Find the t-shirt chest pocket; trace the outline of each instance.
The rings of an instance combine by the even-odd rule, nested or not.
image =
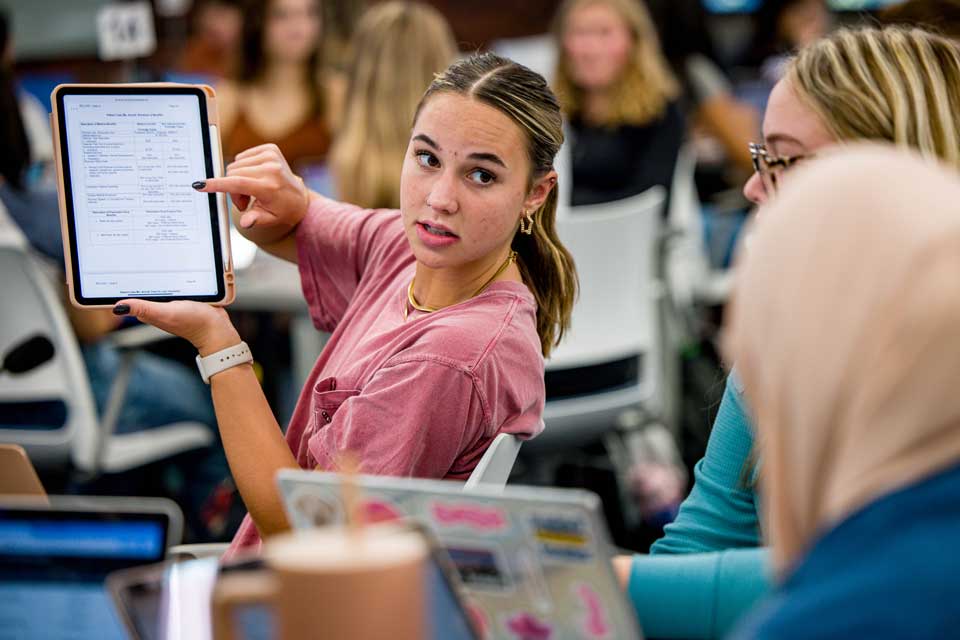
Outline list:
[[[360,394],[360,390],[354,389],[337,389],[337,379],[332,377],[323,379],[316,384],[313,391],[314,419],[314,432],[324,427],[332,421],[334,416],[344,402],[350,398]]]

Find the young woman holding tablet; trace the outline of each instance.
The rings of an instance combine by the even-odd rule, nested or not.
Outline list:
[[[229,367],[211,378],[212,392],[228,460],[251,517],[241,526],[233,547],[256,545],[260,538],[288,527],[273,478],[280,467],[335,469],[340,455],[351,450],[365,473],[465,479],[495,436],[502,431],[530,437],[539,433],[544,399],[543,360],[567,328],[577,285],[572,260],[555,235],[556,179],[552,161],[563,140],[559,105],[541,76],[508,60],[486,54],[455,63],[431,83],[417,111],[401,175],[401,210],[365,210],[311,193],[293,173],[275,146],[265,145],[240,153],[223,178],[196,185],[201,191],[228,191],[239,208],[238,227],[262,248],[299,264],[303,290],[316,326],[333,332],[303,391],[284,438],[249,366]],[[204,357],[223,352],[206,370],[246,359],[239,336],[222,309],[191,302],[150,303],[126,299],[116,308],[190,340]]]

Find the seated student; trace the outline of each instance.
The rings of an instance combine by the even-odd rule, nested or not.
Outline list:
[[[765,145],[755,149],[758,171],[745,186],[745,194],[758,205],[767,202],[781,181],[788,180],[792,166],[836,143],[867,139],[890,141],[940,159],[960,170],[960,97],[953,88],[960,85],[960,51],[954,42],[917,29],[890,28],[882,29],[842,30],[800,52],[772,93],[764,121]],[[742,396],[744,389],[735,370],[730,376],[704,458],[695,467],[695,484],[674,522],[665,528],[665,536],[653,545],[650,556],[619,557],[616,564],[647,632],[654,637],[714,637],[722,635],[768,586],[765,556],[758,548],[761,538],[754,481],[753,431]],[[702,600],[709,604],[698,608],[703,616],[676,615]],[[680,558],[675,554],[698,554]]]
[[[907,0],[884,7],[877,16],[881,23],[887,25],[910,25],[920,27],[956,40],[960,40],[960,0]]]
[[[236,81],[227,80],[217,85],[219,115],[225,159],[231,160],[239,151],[265,143],[275,143],[292,166],[322,163],[326,156],[330,142],[330,134],[326,117],[328,108],[326,87],[320,80],[320,54],[322,43],[321,13],[319,0],[248,0],[244,5],[240,63]]]
[[[637,0],[567,0],[557,11],[555,35],[559,52],[555,88],[571,128],[572,206],[614,201],[638,194],[657,184],[669,188],[686,125],[677,102],[679,87],[659,47],[658,37],[646,8]]]
[[[239,55],[243,16],[240,0],[201,0],[194,4],[191,16],[192,33],[185,43],[176,68],[180,73],[202,75],[218,80],[233,76]]]
[[[224,177],[195,184],[201,191],[228,191],[236,204],[253,206],[239,215],[238,227],[262,247],[299,265],[303,289],[316,326],[333,333],[307,382],[284,437],[249,366],[232,367],[211,378],[214,403],[228,458],[250,515],[235,538],[233,549],[258,545],[260,538],[288,528],[273,477],[280,468],[336,469],[344,451],[356,454],[361,473],[466,479],[498,432],[534,437],[542,427],[544,399],[544,360],[567,326],[577,286],[572,260],[555,235],[556,175],[551,163],[562,142],[560,107],[542,77],[506,59],[487,53],[457,62],[435,78],[419,104],[401,172],[401,210],[366,210],[309,193],[273,145],[241,152]],[[239,345],[240,338],[223,309],[193,302],[152,303],[127,299],[115,309],[189,339],[204,356]]]
[[[408,128],[423,92],[437,73],[441,72],[455,59],[457,49],[449,25],[436,9],[420,3],[393,1],[375,5],[363,15],[353,34],[346,73],[348,80],[345,104],[341,111],[340,124],[330,155],[330,166],[337,198],[368,208],[397,208],[400,204],[400,171],[408,143]]]
[[[955,638],[960,628],[960,555],[950,549],[960,537],[960,402],[955,385],[960,376],[960,299],[956,294],[960,260],[960,173],[913,154],[872,145],[838,153],[797,172],[755,227],[729,310],[728,345],[757,421],[765,528],[777,581],[773,594],[733,635],[742,639]]]
[[[812,44],[828,34],[832,27],[832,16],[825,0],[765,0],[753,16],[753,38],[747,53],[746,65],[755,69],[763,79],[772,85],[781,79],[786,64],[793,53]]]

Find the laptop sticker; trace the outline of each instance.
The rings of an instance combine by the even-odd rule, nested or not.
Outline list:
[[[581,515],[570,513],[566,514],[555,513],[537,513],[531,516],[529,521],[542,558],[546,561],[564,563],[589,561],[593,558],[588,523]]]
[[[361,510],[365,522],[370,524],[398,520],[403,518],[403,514],[392,502],[381,497],[368,497],[362,501]]]
[[[430,513],[437,525],[442,528],[461,528],[484,532],[500,532],[508,528],[508,518],[502,509],[495,507],[467,502],[451,502],[435,501],[431,504]]]
[[[511,615],[507,618],[504,625],[511,638],[518,640],[551,640],[553,637],[553,626],[529,612],[520,612]]]
[[[294,517],[298,520],[297,524],[309,527],[322,527],[339,522],[342,517],[339,502],[335,497],[309,491],[303,491],[293,498],[292,503]]]
[[[501,591],[514,588],[512,582],[503,562],[502,552],[493,548],[482,548],[475,545],[464,544],[443,540],[442,542],[457,570],[462,582],[466,587],[476,589]]]
[[[592,586],[586,583],[581,583],[574,586],[574,590],[584,610],[581,628],[586,637],[594,639],[601,639],[610,638],[613,630],[610,624],[600,596]]]

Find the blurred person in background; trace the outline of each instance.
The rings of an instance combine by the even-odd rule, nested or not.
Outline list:
[[[920,27],[956,40],[960,40],[960,0],[909,0],[885,8],[879,12],[878,17],[881,23],[889,25],[912,25]]]
[[[727,321],[727,355],[736,365],[757,423],[765,533],[770,545],[776,588],[732,637],[739,639],[816,640],[856,638],[908,638],[936,640],[956,636],[960,627],[960,555],[950,550],[960,534],[960,399],[955,388],[960,375],[960,344],[955,337],[960,318],[957,277],[960,272],[960,179],[955,158],[949,166],[891,146],[862,145],[799,167],[758,219],[743,257]]]
[[[183,53],[177,66],[179,72],[207,76],[213,81],[231,77],[235,74],[240,52],[240,43],[243,21],[240,0],[202,0],[195,6],[192,18],[192,33],[185,45]]]
[[[559,55],[553,83],[568,125],[572,179],[570,202],[572,206],[599,204],[624,199],[660,185],[669,191],[679,153],[685,134],[685,123],[679,102],[680,87],[660,49],[658,36],[646,7],[638,0],[567,0],[560,5],[554,18],[553,33]],[[658,536],[664,521],[671,520],[687,486],[685,471],[667,462],[643,461],[635,456],[626,478],[619,478],[613,483],[624,483],[642,518],[638,538],[652,539]]]
[[[319,164],[325,161],[330,141],[330,134],[326,117],[328,108],[325,88],[321,79],[322,20],[319,0],[250,0],[245,3],[241,57],[236,81],[226,81],[216,87],[225,159],[228,163],[239,151],[266,143],[276,144],[292,167],[298,168],[304,164]]]
[[[115,429],[115,433],[128,433],[182,421],[200,422],[208,426],[214,436],[214,444],[161,464],[159,482],[145,469],[100,478],[91,485],[82,483],[66,488],[72,492],[95,492],[133,494],[159,491],[177,500],[185,512],[190,533],[197,542],[220,539],[237,524],[230,511],[239,503],[217,432],[210,394],[193,370],[171,360],[146,352],[137,352],[133,362],[130,379]],[[122,323],[108,310],[93,309],[80,310],[68,303],[64,287],[64,257],[57,190],[53,185],[32,184],[28,177],[31,160],[31,149],[20,112],[12,65],[11,43],[6,16],[0,11],[0,129],[0,201],[8,216],[24,235],[32,248],[46,260],[51,279],[61,288],[64,307],[78,341],[98,413],[104,413],[120,359],[119,351],[105,337]],[[30,424],[47,425],[63,417],[45,414],[25,416],[0,402],[0,425]]]
[[[744,188],[745,195],[763,209],[781,183],[789,180],[791,169],[833,145],[864,140],[886,141],[908,148],[960,170],[960,50],[954,41],[917,29],[889,28],[840,30],[802,50],[789,64],[785,75],[772,92],[763,127],[764,142],[753,147],[757,170]],[[729,377],[704,458],[695,467],[695,484],[673,523],[665,527],[665,536],[651,547],[651,556],[620,557],[614,562],[647,633],[656,637],[716,637],[724,635],[751,604],[769,588],[766,553],[758,548],[762,539],[755,483],[762,466],[754,450],[754,432],[744,396],[746,389],[735,368]],[[700,616],[679,615],[696,606],[703,612]]]
[[[327,95],[326,103],[327,107],[326,119],[331,135],[335,136],[340,129],[347,89],[349,83],[348,68],[351,55],[351,39],[359,21],[371,4],[371,0],[351,0],[347,2],[327,1],[321,3],[322,23],[323,32],[321,57],[323,69],[323,85]],[[328,171],[324,167],[320,176],[323,183],[318,185],[325,194],[332,195],[333,191]],[[312,188],[310,176],[303,176],[308,184]]]
[[[685,124],[678,102],[680,87],[660,50],[658,36],[646,8],[637,0],[567,0],[558,8],[554,29],[559,55],[554,85],[569,123],[571,140],[572,184],[571,204],[575,206],[613,201],[638,194],[656,185],[670,187],[678,154],[684,138]]]
[[[722,145],[723,161],[740,176],[750,175],[753,169],[747,145],[760,131],[760,115],[753,106],[736,98],[731,82],[718,59],[707,24],[705,11],[701,0],[651,0],[649,5],[665,56],[683,87],[682,103],[695,131],[701,131]],[[737,183],[737,189],[742,184],[742,180]]]
[[[50,186],[52,175],[53,147],[48,112],[41,102],[27,92],[19,89],[14,75],[15,47],[9,15],[0,7],[0,81],[4,88],[2,108],[5,113],[19,112],[19,122],[8,119],[4,122],[3,138],[10,145],[11,153],[3,155],[0,164],[8,182],[19,189],[44,183]]]
[[[786,64],[795,52],[811,44],[826,35],[832,29],[832,17],[826,4],[826,0],[764,0],[754,16],[754,33],[752,42],[747,55],[747,65],[757,70],[760,76],[771,85],[775,83],[782,77]]]
[[[324,68],[343,73],[347,70],[351,51],[350,41],[360,19],[372,4],[371,0],[355,0],[343,1],[329,0],[321,3],[321,8],[323,24],[323,51],[322,56]]]
[[[353,36],[346,76],[349,80],[341,124],[330,154],[330,165],[337,197],[365,208],[398,208],[400,204],[400,174],[416,107],[435,75],[445,69],[455,58],[457,52],[451,29],[441,14],[429,6],[410,2],[394,1],[375,5],[363,16]]]

